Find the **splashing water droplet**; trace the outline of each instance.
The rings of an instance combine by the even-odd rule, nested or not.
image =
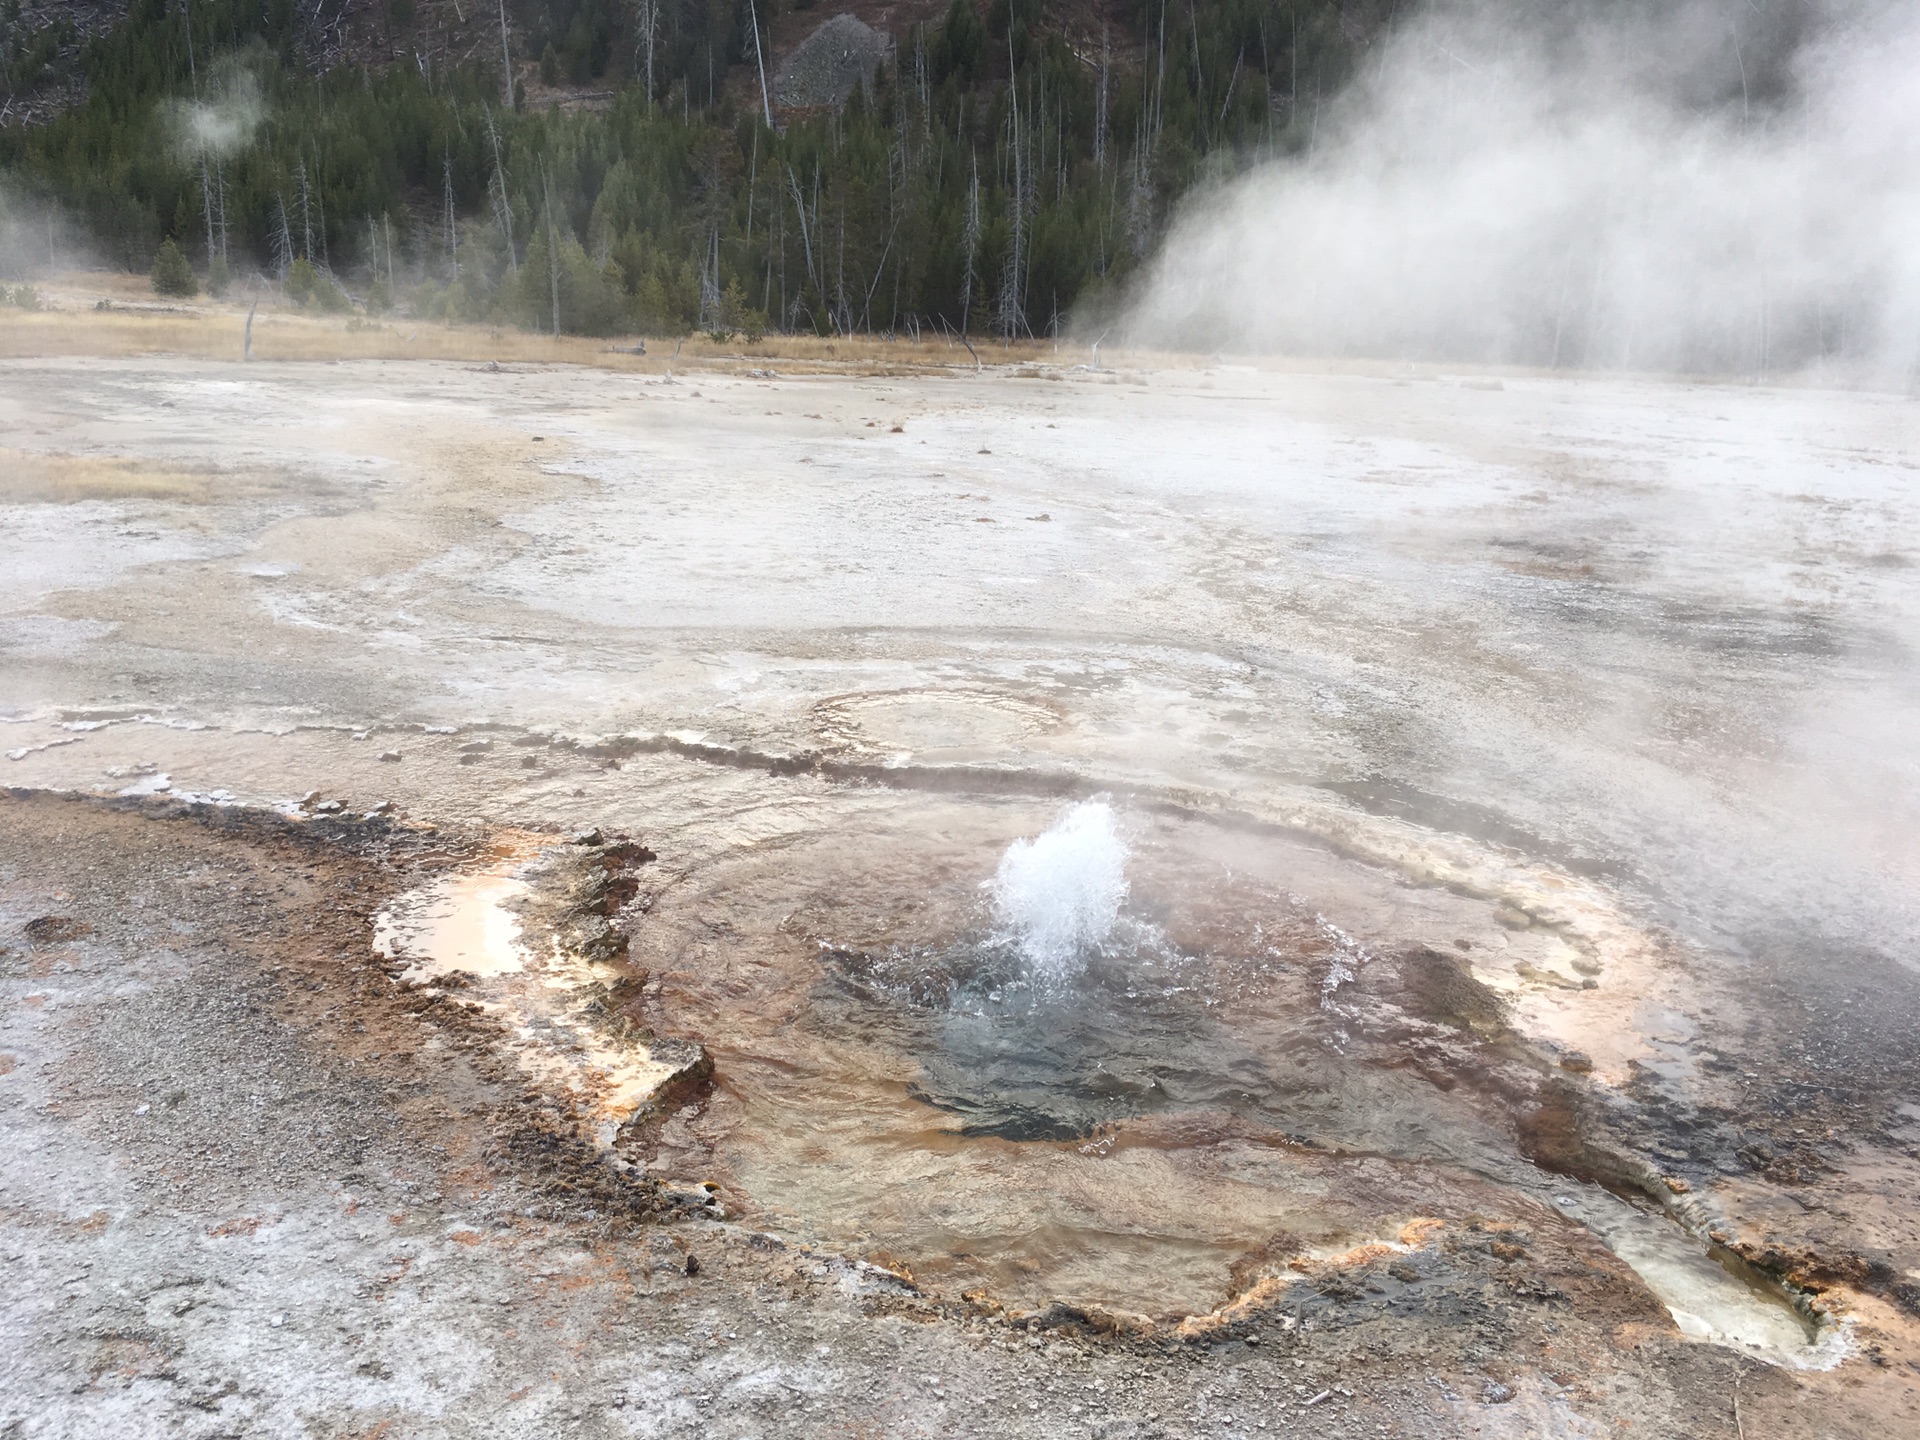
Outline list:
[[[1017,839],[1007,848],[991,886],[995,918],[1006,939],[1017,947],[1040,985],[1063,983],[1083,969],[1090,952],[1097,951],[1111,934],[1128,891],[1125,870],[1128,850],[1117,830],[1111,805],[1094,799],[1070,807],[1051,827],[1033,840]]]

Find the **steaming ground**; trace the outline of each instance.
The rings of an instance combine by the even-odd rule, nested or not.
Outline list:
[[[5,826],[8,1097],[7,1240],[35,1276],[3,1310],[22,1431],[220,1429],[480,1433],[516,1404],[530,1433],[577,1414],[588,1433],[805,1433],[875,1422],[883,1433],[1240,1433],[1266,1424],[1376,1433],[1888,1433],[1914,1406],[1920,1190],[1913,633],[1920,608],[1920,444],[1905,396],[1606,379],[1207,370],[912,381],[687,376],[674,385],[585,371],[362,363],[239,367],[146,360],[12,364],[0,371],[0,623],[10,784],[128,798],[119,810],[15,798]],[[1504,1018],[1484,1035],[1465,1021],[1366,1093],[1411,1096],[1364,1117],[1385,1148],[1348,1159],[1336,1118],[1263,1194],[1321,1187],[1309,1285],[1278,1251],[1247,1314],[1190,1342],[1020,1330],[940,1287],[938,1256],[893,1254],[926,1278],[918,1298],[745,1237],[757,1227],[857,1250],[832,1224],[917,1235],[914,1190],[773,1122],[783,1072],[833,1093],[815,986],[823,941],[860,956],[964,931],[1009,845],[1102,792],[1142,857],[1129,899],[1221,954],[1256,891],[1303,928],[1292,959],[1303,1047],[1327,1044],[1321,915],[1363,951],[1350,1056],[1400,1063],[1434,954]],[[523,1100],[484,1033],[433,1044],[365,957],[378,904],[503,828],[631,831],[660,858],[619,923],[651,973],[648,1022],[714,1053],[715,1085],[645,1140],[658,1174],[716,1181],[743,1229],[696,1221],[609,1231],[609,1201],[552,1200],[545,1170],[509,1144]],[[1523,1170],[1594,1172],[1820,1296],[1850,1337],[1838,1370],[1791,1371],[1682,1336],[1649,1290]],[[430,864],[360,834],[165,817],[169,797],[283,808],[309,792],[449,837]],[[1232,1145],[1123,1120],[1120,1141],[1193,1166],[1192,1214],[1232,1210]],[[1420,1154],[1387,1123],[1417,1103],[1431,1134],[1474,1140]],[[170,1285],[221,1297],[217,1325],[161,1302]],[[269,1306],[241,1278],[268,1253],[285,1278]],[[1445,1238],[1398,1239],[1425,1196]],[[317,1126],[372,1137],[336,1154]],[[478,1373],[440,1335],[493,1356]],[[508,1333],[496,1300],[533,1307]]]

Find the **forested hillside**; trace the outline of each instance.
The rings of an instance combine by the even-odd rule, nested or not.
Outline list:
[[[920,20],[831,0],[394,0],[334,6],[309,0],[134,0],[119,22],[71,45],[77,103],[35,123],[0,128],[6,205],[55,207],[112,263],[145,271],[168,238],[211,287],[281,283],[309,304],[508,322],[585,334],[774,328],[834,333],[950,328],[1003,336],[1042,335],[1146,254],[1173,201],[1201,175],[1312,143],[1319,110],[1389,18],[1385,0],[1119,0],[1063,6],[1031,0],[958,0]],[[893,41],[887,56],[840,105],[780,108],[773,76],[795,44],[843,9],[871,18]],[[10,88],[37,83],[58,47],[9,0],[4,35]]]

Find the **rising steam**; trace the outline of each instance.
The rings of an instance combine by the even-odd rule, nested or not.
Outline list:
[[[27,195],[0,175],[0,281],[34,279],[62,269],[99,263],[94,249],[83,234],[58,207]]]
[[[168,101],[163,110],[163,120],[178,155],[192,164],[204,157],[218,162],[248,147],[267,113],[257,77],[246,64],[229,59],[211,76],[197,98]]]
[[[1183,209],[1137,295],[1126,326],[1135,341],[1189,347],[1567,366],[1758,373],[1817,366],[1909,374],[1920,357],[1920,12],[1908,5],[1843,6],[1846,0],[1701,0],[1675,7],[1539,8],[1445,1],[1389,39],[1343,98],[1316,120],[1309,150],[1197,195]]]

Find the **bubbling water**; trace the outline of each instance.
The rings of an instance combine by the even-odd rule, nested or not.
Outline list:
[[[1072,805],[1053,825],[1033,840],[1016,839],[1007,849],[989,886],[995,919],[1003,935],[1022,955],[1037,986],[1046,987],[1070,980],[1084,968],[1089,955],[1102,949],[1112,933],[1129,890],[1125,870],[1129,850],[1117,830],[1111,805],[1098,799]]]

